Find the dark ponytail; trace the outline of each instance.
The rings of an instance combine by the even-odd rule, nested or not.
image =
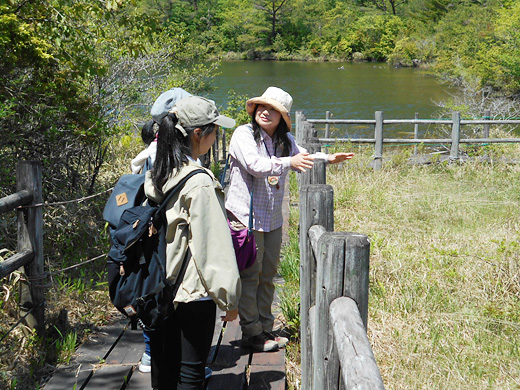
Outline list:
[[[289,130],[287,125],[283,117],[281,115],[280,121],[274,133],[277,137],[277,144],[282,151],[281,157],[285,157],[290,156],[292,152],[292,144],[288,136]],[[254,138],[258,146],[262,139],[261,130],[262,132],[260,125],[256,121],[255,117],[256,115],[256,111],[258,106],[256,106],[253,112],[251,125],[252,124]]]
[[[155,189],[159,194],[163,194],[162,188],[175,168],[179,169],[184,165],[189,163],[188,157],[191,153],[191,133],[197,128],[202,129],[202,136],[209,134],[217,127],[212,123],[203,126],[189,127],[183,127],[187,134],[186,136],[176,127],[178,120],[175,114],[170,113],[163,118],[159,125],[157,144],[157,150],[155,162],[151,172],[152,181]]]

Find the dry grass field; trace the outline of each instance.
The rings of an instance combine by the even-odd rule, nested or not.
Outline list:
[[[372,155],[359,152],[352,162],[339,167],[328,167],[327,184],[333,185],[335,204],[335,231],[352,231],[368,235],[371,242],[369,317],[368,334],[387,389],[520,389],[520,166],[493,162],[504,153],[515,155],[518,151],[513,147],[501,147],[481,150],[492,158],[489,163],[437,163],[425,166],[409,166],[402,154],[386,159],[382,171],[374,172],[368,165]],[[288,261],[294,263],[291,245],[286,251]],[[294,360],[298,355],[293,349],[288,355]],[[296,380],[291,388],[299,388]]]

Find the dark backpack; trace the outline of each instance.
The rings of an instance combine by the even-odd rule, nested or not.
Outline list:
[[[166,283],[166,233],[167,223],[164,208],[175,193],[179,191],[191,176],[203,172],[207,174],[206,170],[198,169],[191,172],[185,177],[171,190],[166,195],[160,206],[150,201],[146,204],[129,208],[124,211],[116,228],[110,231],[112,246],[108,254],[108,272],[109,294],[112,302],[117,309],[131,319],[136,320],[144,330],[151,331],[158,329],[162,324],[173,312],[173,301],[183,277],[191,255],[189,249],[185,255],[181,269],[173,286]]]
[[[122,175],[115,185],[113,190],[105,206],[103,213],[103,219],[109,223],[111,229],[114,229],[118,224],[124,211],[129,208],[142,204],[145,197],[144,194],[144,184],[146,171],[152,168],[152,163],[149,157],[145,162],[140,173]]]

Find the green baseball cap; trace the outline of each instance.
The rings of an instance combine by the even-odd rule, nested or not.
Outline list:
[[[214,101],[198,96],[189,96],[177,101],[175,106],[172,110],[176,115],[179,120],[179,124],[183,127],[193,127],[206,125],[212,123],[225,128],[230,128],[234,127],[236,123],[234,119],[219,114]]]

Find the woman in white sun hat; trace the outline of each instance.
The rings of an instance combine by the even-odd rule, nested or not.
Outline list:
[[[257,351],[270,351],[284,347],[289,339],[273,334],[274,317],[271,311],[275,288],[273,282],[278,267],[282,235],[282,203],[287,173],[291,169],[298,172],[303,172],[312,168],[314,159],[325,159],[330,163],[338,163],[353,157],[353,153],[320,154],[311,155],[298,145],[290,133],[291,127],[290,111],[293,100],[288,93],[278,87],[269,87],[262,96],[253,98],[247,101],[246,106],[247,113],[251,116],[251,123],[240,126],[235,130],[230,143],[230,182],[226,199],[226,207],[230,224],[235,230],[244,229],[248,224],[251,209],[253,217],[253,229],[257,247],[257,258],[252,266],[240,272],[242,284],[242,292],[239,303],[239,313],[242,332],[242,344]],[[252,190],[253,206],[250,208]]]

